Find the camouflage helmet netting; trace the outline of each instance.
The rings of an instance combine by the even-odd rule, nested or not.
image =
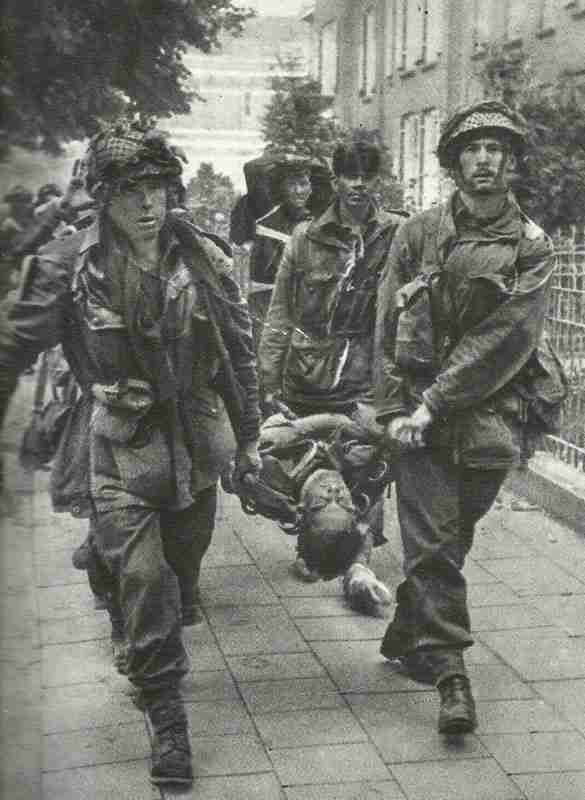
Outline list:
[[[181,160],[187,161],[183,153],[168,143],[167,134],[153,127],[136,122],[122,121],[103,129],[91,139],[86,156],[86,182],[88,193],[95,194],[101,184],[114,182],[123,177],[142,177],[148,175],[158,175],[178,178],[182,172]]]
[[[526,123],[522,116],[501,102],[492,100],[478,103],[468,106],[453,114],[445,125],[440,138],[437,150],[440,165],[446,169],[452,166],[457,140],[463,140],[466,135],[479,130],[489,130],[502,133],[511,143],[513,147],[517,152],[522,150],[526,141]]]

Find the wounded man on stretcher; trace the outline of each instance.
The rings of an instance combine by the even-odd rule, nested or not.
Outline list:
[[[297,536],[297,559],[294,566],[296,574],[306,582],[343,576],[344,595],[350,606],[361,613],[381,615],[382,607],[390,602],[390,594],[385,584],[378,580],[369,565],[372,548],[386,542],[383,532],[383,506],[385,490],[391,480],[391,470],[382,430],[367,407],[360,405],[351,417],[335,413],[325,413],[292,419],[280,413],[267,418],[261,427],[260,446],[263,467],[258,477],[246,476],[243,483],[224,482],[224,488],[238,494],[244,511],[277,521],[286,533]]]

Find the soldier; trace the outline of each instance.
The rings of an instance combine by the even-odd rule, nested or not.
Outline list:
[[[285,247],[278,271],[259,351],[260,374],[266,408],[301,415],[325,412],[339,412],[352,416],[357,412],[358,404],[371,404],[373,400],[373,348],[377,284],[396,230],[403,220],[403,216],[378,209],[375,198],[381,164],[381,149],[375,144],[359,140],[349,145],[340,144],[333,154],[334,198],[328,208],[317,219],[299,224]],[[381,497],[369,510],[368,521],[376,545],[384,542],[382,514],[383,502]],[[316,578],[300,553],[294,568],[300,578],[310,580]]]
[[[255,341],[259,345],[279,262],[285,247],[295,226],[311,216],[306,204],[311,194],[311,165],[308,160],[297,158],[284,159],[275,166],[272,176],[273,195],[277,198],[278,204],[265,214],[256,220],[249,268],[251,283],[248,298],[253,325]]]
[[[216,459],[224,443],[218,392],[225,404],[237,442],[236,464],[239,475],[259,470],[257,443],[259,428],[258,391],[249,315],[230,273],[224,243],[197,230],[183,215],[172,211],[183,196],[181,160],[160,131],[123,121],[102,131],[89,143],[86,186],[101,208],[94,226],[48,245],[34,260],[8,321],[0,330],[0,420],[20,373],[41,351],[60,342],[83,396],[72,411],[54,463],[51,489],[55,506],[91,515],[92,539],[114,582],[126,639],[126,668],[153,730],[151,780],[191,783],[193,775],[186,715],[178,684],[190,666],[181,635],[181,607],[193,603],[199,568],[213,531],[219,464]]]
[[[527,424],[538,430],[535,376],[543,377],[556,363],[538,348],[544,324],[549,281],[554,266],[551,243],[545,234],[521,212],[508,190],[509,160],[520,158],[525,144],[524,120],[499,101],[477,103],[454,115],[445,126],[438,145],[439,164],[450,172],[457,188],[448,201],[410,218],[394,241],[379,293],[376,341],[378,362],[377,421],[387,426],[388,435],[404,449],[395,464],[397,503],[404,553],[404,579],[397,591],[397,607],[380,649],[388,659],[399,659],[411,677],[437,685],[440,697],[439,731],[446,734],[471,732],[476,726],[476,711],[462,652],[473,643],[462,568],[473,541],[474,527],[492,505],[509,469],[519,463],[521,435]]]

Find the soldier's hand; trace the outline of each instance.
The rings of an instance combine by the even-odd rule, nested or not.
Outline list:
[[[344,594],[350,606],[358,612],[374,616],[383,616],[383,607],[391,603],[391,595],[386,585],[377,579],[373,570],[361,563],[353,563],[345,574],[343,582]]]
[[[433,414],[423,402],[411,416],[399,416],[391,420],[387,427],[387,435],[392,439],[408,449],[423,447],[425,443],[424,438],[427,429],[433,421]]]
[[[258,441],[256,440],[246,444],[239,448],[236,454],[233,475],[233,480],[236,485],[243,483],[248,475],[252,480],[259,475],[262,465],[261,458],[258,449]]]
[[[264,395],[263,406],[263,410],[266,417],[270,416],[273,414],[282,413],[285,418],[291,420],[297,419],[297,415],[283,402],[279,392],[269,392]]]

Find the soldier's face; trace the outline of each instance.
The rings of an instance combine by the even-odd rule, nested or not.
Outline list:
[[[305,174],[292,175],[285,178],[282,185],[281,191],[283,202],[288,205],[295,208],[304,208],[311,193],[311,184],[309,176]]]
[[[467,143],[461,150],[459,157],[459,182],[461,188],[471,194],[495,194],[505,192],[508,184],[506,165],[508,154],[508,147],[496,137],[484,137],[478,136]]]
[[[348,488],[340,474],[333,470],[318,469],[307,480],[301,492],[301,504],[304,508],[306,517],[313,530],[345,531],[350,529],[356,510]]]
[[[123,180],[117,185],[107,208],[107,212],[112,222],[117,229],[127,236],[131,244],[138,245],[145,243],[157,238],[164,223],[167,209],[167,201],[166,182],[158,177],[144,177],[144,178]]]
[[[341,207],[350,214],[356,216],[362,216],[368,208],[371,201],[378,182],[377,176],[367,176],[362,173],[354,174],[341,174],[335,180],[335,186]]]

